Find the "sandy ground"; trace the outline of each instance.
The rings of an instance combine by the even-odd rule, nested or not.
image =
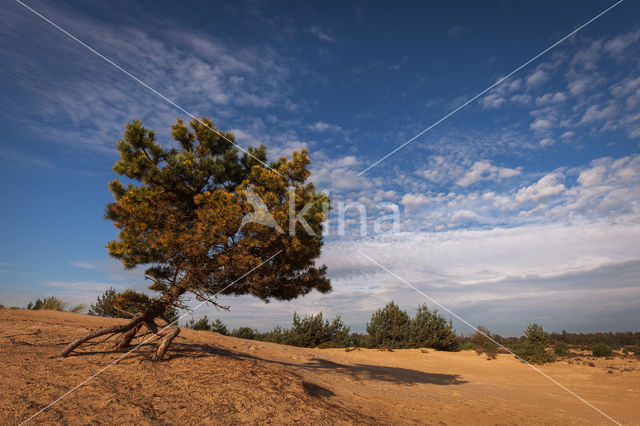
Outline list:
[[[154,364],[150,359],[154,346],[146,345],[98,375],[30,421],[35,423],[96,424],[308,423],[313,424],[357,423],[492,424],[605,424],[611,422],[601,414],[510,355],[500,355],[492,361],[471,351],[451,353],[428,350],[398,350],[387,352],[375,350],[307,349],[226,337],[215,333],[183,329],[163,362]],[[19,424],[123,355],[106,343],[83,347],[69,358],[48,358],[73,337],[93,328],[114,324],[117,320],[61,312],[0,309],[0,424]],[[539,367],[547,374],[619,422],[640,425],[640,362],[634,358],[593,359],[584,356]]]

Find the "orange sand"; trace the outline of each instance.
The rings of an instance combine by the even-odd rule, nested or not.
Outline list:
[[[397,350],[390,352],[363,349],[347,352],[343,349],[307,349],[226,337],[215,333],[183,329],[162,363],[152,363],[150,359],[154,346],[145,345],[33,419],[34,423],[107,424],[292,423],[334,424],[339,423],[517,424],[607,424],[608,419],[510,355],[500,355],[494,361],[470,351],[451,353],[429,350]],[[118,320],[61,312],[0,309],[0,424],[18,424],[122,355],[106,343],[84,347],[68,358],[48,358],[72,338],[92,328],[113,324]],[[580,360],[563,361],[539,367],[543,371],[618,421],[627,424],[640,423],[640,362],[634,358],[592,359],[583,355]]]

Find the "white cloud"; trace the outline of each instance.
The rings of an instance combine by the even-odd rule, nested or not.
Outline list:
[[[563,92],[558,92],[554,93],[547,93],[537,98],[536,99],[536,105],[546,105],[552,103],[556,103],[563,102],[567,100],[567,95]]]
[[[334,43],[337,41],[336,37],[328,30],[324,29],[317,25],[313,25],[305,30],[305,32],[309,33],[315,36],[321,41],[329,42]]]
[[[576,96],[582,94],[588,90],[591,86],[592,88],[595,84],[595,78],[587,75],[569,74],[568,76],[569,82],[567,87],[572,94]]]
[[[637,77],[631,76],[614,85],[611,89],[611,93],[625,103],[627,107],[633,108],[640,104],[640,76]]]
[[[307,127],[311,130],[322,133],[330,130],[333,131],[342,131],[342,127],[324,122],[320,121],[314,123]]]
[[[362,163],[354,156],[348,155],[329,159],[325,159],[318,161],[314,161],[311,166],[311,174],[313,182],[321,189],[325,189],[333,193],[335,192],[352,196],[356,194],[349,191],[369,191],[375,187],[374,180],[370,179],[366,174],[362,176],[357,175],[361,170]]]
[[[482,98],[480,102],[484,109],[494,109],[498,108],[506,102],[506,99],[495,93],[492,93]]]
[[[430,203],[431,199],[423,194],[408,193],[403,196],[401,200],[401,204],[407,209],[412,210],[418,207]]]
[[[573,137],[575,134],[575,132],[573,131],[567,131],[563,133],[562,132],[561,138],[563,138],[564,139]]]
[[[600,121],[612,118],[616,115],[617,109],[616,105],[613,103],[609,103],[607,106],[591,105],[585,112],[583,116],[580,121],[580,124],[586,124],[591,123],[595,121]]]
[[[527,87],[531,88],[532,87],[536,87],[540,85],[549,79],[550,75],[542,69],[539,69],[527,77],[526,83]]]
[[[577,181],[580,185],[585,186],[593,186],[600,185],[602,182],[607,169],[604,166],[600,165],[590,169],[582,171],[579,175]]]
[[[456,181],[457,185],[465,187],[482,180],[491,180],[504,179],[519,175],[522,173],[520,168],[512,169],[514,168],[498,167],[493,165],[488,161],[484,160],[475,162],[465,174]]]
[[[586,70],[592,70],[596,68],[596,65],[600,58],[603,44],[601,40],[596,40],[587,46],[582,48],[576,53],[572,59],[571,64],[574,67],[580,67]]]
[[[455,221],[471,221],[475,220],[479,217],[478,216],[475,212],[467,210],[459,210],[455,212],[454,212],[451,218]]]
[[[520,94],[516,95],[513,95],[510,99],[511,102],[518,103],[524,105],[531,103],[532,98],[530,95],[526,94]]]
[[[519,203],[534,202],[538,202],[546,198],[563,192],[566,188],[563,184],[558,182],[558,181],[562,179],[562,175],[556,171],[545,175],[540,180],[529,186],[521,188],[516,194],[515,198]]]
[[[550,129],[553,125],[553,124],[549,119],[543,118],[536,118],[532,124],[530,126],[531,129],[535,131],[542,131]]]
[[[545,138],[541,140],[540,143],[541,146],[544,147],[550,146],[554,144],[554,140],[551,138]]]
[[[627,50],[630,45],[640,40],[640,30],[628,33],[617,37],[610,40],[604,44],[604,49],[610,54],[618,56],[619,55],[623,56],[622,54]]]

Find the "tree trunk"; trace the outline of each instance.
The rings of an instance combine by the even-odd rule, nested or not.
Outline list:
[[[116,339],[115,344],[118,349],[121,349],[129,347],[131,342],[136,335],[142,327],[143,323],[141,322],[129,330],[122,334]]]

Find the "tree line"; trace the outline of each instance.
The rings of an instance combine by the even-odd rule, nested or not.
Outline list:
[[[366,333],[353,333],[338,315],[332,320],[325,318],[322,312],[304,316],[294,313],[291,326],[287,328],[278,327],[264,333],[249,327],[241,327],[230,330],[220,319],[210,320],[206,315],[200,318],[187,320],[185,326],[190,329],[216,332],[222,335],[302,347],[337,348],[367,348],[387,350],[414,348],[429,348],[445,351],[473,350],[494,359],[499,353],[513,353],[523,361],[540,364],[554,361],[558,358],[571,356],[570,344],[574,349],[591,350],[593,356],[613,356],[613,349],[621,349],[624,354],[634,353],[640,357],[640,332],[579,333],[557,332],[548,333],[539,325],[535,323],[528,325],[521,337],[504,337],[480,326],[474,334],[465,336],[456,333],[452,323],[435,310],[431,310],[424,304],[418,306],[413,316],[392,301],[374,313],[366,325]],[[130,289],[120,293],[111,287],[90,306],[87,314],[103,317],[130,318],[149,300],[147,295]],[[27,309],[66,310],[68,304],[58,298],[51,296],[28,304]],[[169,306],[160,317],[168,324],[178,323],[179,313],[175,308]],[[75,313],[79,309],[70,309]]]
[[[571,356],[569,345],[591,350],[595,356],[610,356],[613,349],[625,349],[640,354],[640,332],[594,333],[569,333],[565,331],[548,333],[538,324],[530,324],[524,331],[522,337],[504,337],[481,326],[472,336],[464,336],[456,333],[451,319],[447,319],[436,310],[431,310],[424,304],[418,306],[413,316],[392,301],[374,313],[366,325],[366,333],[354,333],[338,316],[331,320],[327,319],[322,312],[304,316],[294,313],[290,328],[276,327],[270,331],[262,332],[250,327],[241,327],[230,330],[220,319],[210,320],[206,315],[199,319],[189,319],[185,325],[189,329],[211,331],[228,336],[303,347],[338,348],[371,348],[388,350],[411,348],[430,348],[446,351],[471,350],[494,357],[499,353],[508,353],[505,347],[522,360],[534,363],[552,362],[558,357]],[[109,288],[89,309],[90,315],[122,317],[132,314],[136,309],[134,301],[144,296],[132,290],[121,293]],[[163,315],[167,322],[177,321],[178,313],[174,308]]]

